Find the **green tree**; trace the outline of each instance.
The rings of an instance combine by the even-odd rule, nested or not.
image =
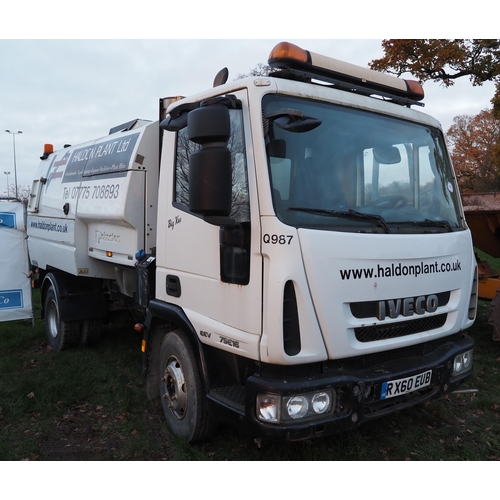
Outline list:
[[[474,86],[481,85],[488,81],[496,81],[496,89],[492,101],[494,117],[500,119],[500,39],[386,39],[381,42],[385,53],[382,58],[373,60],[369,65],[374,70],[383,71],[400,76],[407,71],[422,82],[429,80],[442,83],[446,87],[452,86],[457,78],[468,77]]]

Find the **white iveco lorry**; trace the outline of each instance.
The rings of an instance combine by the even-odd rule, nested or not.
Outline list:
[[[134,121],[111,130],[109,135],[85,144],[44,152],[33,186],[28,212],[28,235],[32,265],[37,268],[48,341],[54,351],[96,340],[102,323],[112,320],[116,311],[128,310],[142,334],[143,368],[149,397],[160,396],[171,431],[191,442],[209,437],[217,421],[238,424],[257,437],[296,440],[326,435],[456,390],[471,375],[473,342],[463,331],[472,325],[476,312],[476,265],[454,175],[439,122],[415,109],[424,96],[421,85],[321,56],[284,42],[273,48],[268,63],[276,70],[270,77],[251,77],[228,83],[225,70],[216,77],[213,88],[192,97],[160,99],[159,122]]]

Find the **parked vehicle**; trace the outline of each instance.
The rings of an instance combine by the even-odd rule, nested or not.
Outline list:
[[[49,343],[55,351],[97,339],[103,321],[111,321],[116,311],[130,311],[142,335],[143,369],[149,398],[160,396],[171,431],[191,442],[208,438],[218,421],[235,424],[262,438],[300,440],[329,434],[454,391],[471,376],[473,341],[465,332],[474,322],[477,302],[477,266],[456,183],[439,122],[414,108],[425,97],[421,85],[332,59],[284,42],[273,48],[268,61],[276,73],[228,82],[226,69],[217,75],[212,88],[191,97],[160,99],[159,122],[135,121],[113,128],[106,137],[53,152],[49,144],[37,171],[28,208],[28,231],[31,262],[39,271],[43,313]]]

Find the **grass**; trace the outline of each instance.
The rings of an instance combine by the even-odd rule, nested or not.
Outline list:
[[[55,353],[47,348],[43,324],[38,319],[33,327],[30,322],[0,323],[0,460],[115,460],[268,461],[294,461],[351,460],[375,461],[500,460],[500,346],[491,341],[491,327],[487,324],[488,304],[481,301],[476,323],[469,333],[476,341],[473,375],[465,388],[478,389],[477,393],[455,394],[364,425],[355,430],[312,441],[293,443],[264,442],[260,445],[240,430],[222,427],[209,442],[190,446],[169,433],[159,401],[147,401],[141,374],[140,336],[130,328],[109,328],[97,347]]]
[[[34,328],[28,321],[0,325],[0,460],[88,459],[110,460],[153,459],[169,458],[167,430],[157,404],[147,401],[140,372],[141,368],[140,338],[131,330],[110,329],[97,348],[79,349],[56,353],[47,349],[43,324],[37,320]]]

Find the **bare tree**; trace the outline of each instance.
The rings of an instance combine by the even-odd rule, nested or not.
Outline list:
[[[26,186],[18,185],[17,188],[17,197],[25,203],[27,203],[29,199],[30,193],[30,187]],[[8,188],[4,191],[4,195],[7,197],[15,198],[16,188],[15,184],[13,183],[8,185]]]
[[[242,79],[249,76],[269,76],[269,75],[273,70],[269,65],[262,63],[258,63],[256,66],[247,73],[243,74],[238,74],[236,78],[236,80]]]

